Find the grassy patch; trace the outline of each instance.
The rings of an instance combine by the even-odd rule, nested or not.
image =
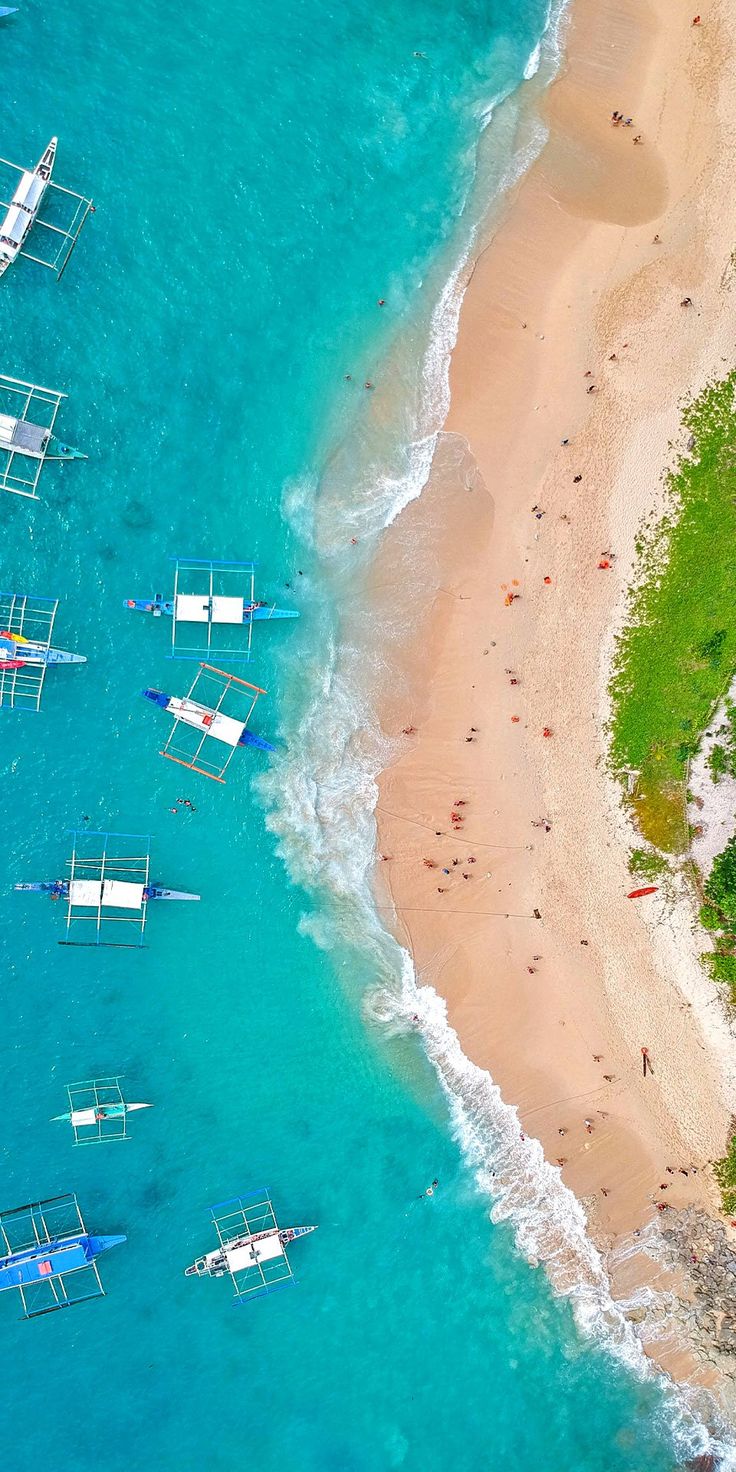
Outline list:
[[[685,810],[685,789],[688,766],[719,698],[725,693],[736,665],[736,413],[734,403],[736,373],[710,386],[686,410],[683,421],[692,438],[692,450],[667,477],[672,511],[639,546],[639,578],[631,596],[629,621],[618,643],[612,685],[611,762],[617,772],[630,767],[641,773],[631,803],[642,835],[657,848],[673,854],[688,851],[690,837]]]
[[[628,866],[630,874],[635,878],[642,879],[646,882],[652,883],[669,871],[669,865],[665,857],[654,849],[634,848],[629,855]]]

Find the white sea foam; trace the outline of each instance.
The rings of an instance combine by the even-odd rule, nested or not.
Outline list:
[[[530,80],[538,71],[540,66],[542,54],[542,42],[540,40],[531,52],[523,72],[524,80]]]

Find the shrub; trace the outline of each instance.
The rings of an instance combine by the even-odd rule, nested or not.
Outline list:
[[[719,911],[713,905],[706,903],[700,908],[700,922],[707,930],[718,930],[723,928],[723,920]]]
[[[708,880],[705,887],[705,897],[729,920],[736,920],[736,835],[729,842],[721,854],[716,857]]]
[[[732,988],[732,998],[733,991],[736,987],[736,955],[718,951],[704,954],[701,958],[711,978],[715,982],[725,984]]]
[[[724,746],[717,744],[713,746],[707,760],[707,764],[710,770],[713,781],[717,783],[723,775],[727,774],[730,770],[730,765],[729,754]]]

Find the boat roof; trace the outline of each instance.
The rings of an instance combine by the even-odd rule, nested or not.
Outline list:
[[[269,1261],[286,1255],[278,1231],[254,1243],[251,1241],[242,1245],[237,1245],[226,1249],[226,1256],[229,1269],[231,1273],[236,1273],[245,1269],[256,1266],[259,1262]]]
[[[72,905],[91,906],[108,906],[114,908],[140,910],[143,904],[144,884],[119,880],[97,880],[75,879],[70,882],[69,898]]]
[[[24,171],[13,196],[12,205],[26,205],[26,220],[28,210],[32,211],[37,208],[47,185],[47,180],[33,171]]]
[[[25,234],[29,224],[29,217],[26,211],[12,203],[4,220],[0,225],[0,234],[3,238],[19,247],[22,243]]]

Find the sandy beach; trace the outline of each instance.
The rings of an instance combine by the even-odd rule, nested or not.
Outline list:
[[[550,140],[513,195],[476,264],[466,294],[451,369],[451,407],[432,483],[389,533],[383,561],[390,561],[393,539],[421,541],[431,520],[441,572],[440,590],[424,617],[421,644],[406,659],[413,676],[383,716],[387,731],[404,735],[404,751],[380,781],[378,890],[395,908],[395,933],[412,951],[420,980],[441,992],[467,1055],[489,1072],[587,1209],[592,1235],[616,1263],[616,1246],[657,1215],[656,1206],[719,1208],[709,1162],[723,1155],[736,1099],[729,1024],[701,967],[690,898],[629,900],[628,852],[635,839],[605,765],[606,692],[615,631],[623,619],[639,526],[661,509],[662,475],[682,441],[680,405],[732,362],[731,287],[734,272],[729,140],[736,116],[732,61],[735,17],[711,4],[696,27],[683,0],[576,0],[565,28],[565,66],[543,100]],[[710,1377],[673,1339],[649,1347],[675,1376]],[[650,1261],[631,1261],[613,1278],[615,1291],[656,1272]],[[614,108],[633,119],[631,128],[610,125]]]

